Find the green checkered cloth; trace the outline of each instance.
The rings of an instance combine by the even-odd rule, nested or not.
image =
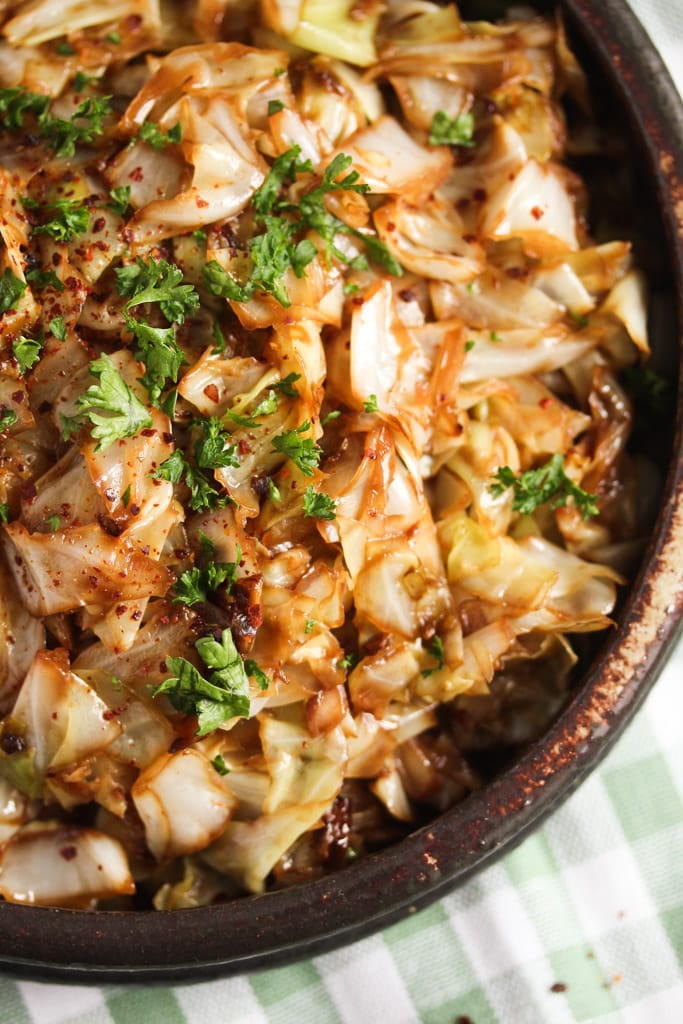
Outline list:
[[[289,967],[192,985],[132,987],[68,986],[18,980],[0,973],[0,1024],[304,1024],[414,1024],[457,1024],[468,1019],[474,1024],[676,1024],[683,1021],[683,705],[679,682],[683,669],[682,640],[641,712],[604,763],[546,824],[509,855],[446,898],[373,937]],[[631,0],[633,6],[683,88],[683,3],[679,0]]]

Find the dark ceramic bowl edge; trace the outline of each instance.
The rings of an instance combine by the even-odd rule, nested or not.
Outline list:
[[[340,873],[304,886],[208,908],[167,913],[100,914],[0,904],[0,965],[20,975],[71,981],[107,981],[200,980],[214,975],[279,965],[368,935],[441,897],[522,841],[568,796],[607,753],[648,694],[676,638],[683,611],[677,555],[683,550],[683,507],[680,457],[672,466],[665,489],[665,506],[643,567],[622,614],[621,641],[612,640],[552,729],[510,770],[448,814],[392,848],[373,855]],[[563,5],[573,30],[585,36],[628,108],[638,106],[635,129],[648,154],[649,169],[659,191],[659,205],[675,264],[681,334],[683,283],[683,229],[673,210],[683,197],[683,106],[661,59],[623,0],[603,0],[599,17],[585,0],[565,0]],[[611,42],[586,27],[589,21],[610,23]],[[674,449],[681,452],[680,407]],[[630,50],[638,53],[638,66],[631,66],[625,55]],[[196,951],[195,959],[187,959],[188,948]],[[620,74],[609,74],[615,63]]]

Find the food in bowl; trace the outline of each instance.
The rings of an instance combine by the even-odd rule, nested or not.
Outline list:
[[[480,786],[500,752],[541,733],[565,699],[576,660],[572,635],[605,629],[644,530],[636,494],[651,468],[626,450],[632,419],[627,379],[662,385],[647,369],[646,286],[627,241],[591,237],[586,186],[566,159],[598,147],[587,84],[558,19],[521,15],[498,24],[462,21],[455,7],[416,2],[364,5],[266,2],[239,10],[225,3],[111,8],[18,3],[4,17],[0,105],[3,207],[0,514],[3,518],[0,611],[7,642],[0,680],[1,894],[8,901],[72,907],[189,907],[315,878],[398,838]]]

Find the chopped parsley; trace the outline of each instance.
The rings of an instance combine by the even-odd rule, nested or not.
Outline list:
[[[131,186],[123,185],[125,186],[117,186],[109,191],[110,202],[104,204],[104,208],[109,209],[120,216],[124,217],[130,203]]]
[[[497,332],[492,330],[489,336],[491,341],[495,343],[499,343],[503,341],[503,339]]]
[[[0,314],[12,309],[16,309],[18,303],[26,291],[27,287],[26,283],[22,281],[14,275],[10,269],[6,268],[0,278]]]
[[[0,408],[0,434],[4,432],[17,423],[18,417],[15,411],[10,409],[4,409]]]
[[[267,112],[268,116],[272,116],[276,114],[285,109],[285,105],[282,101],[278,100],[269,100],[268,105]]]
[[[199,298],[193,285],[183,283],[183,274],[181,269],[163,259],[157,260],[151,255],[147,263],[139,256],[134,263],[115,269],[117,291],[127,300],[123,311],[127,327],[134,335],[138,344],[134,355],[146,364],[142,381],[154,404],[158,404],[168,381],[176,384],[184,355],[176,340],[174,327],[156,327],[133,316],[131,310],[140,305],[157,303],[161,312],[170,324],[183,323],[186,316],[198,308]]]
[[[215,489],[204,474],[202,470],[210,470],[228,466],[237,467],[239,463],[236,446],[228,443],[230,435],[222,429],[220,421],[213,417],[206,419],[196,420],[193,425],[200,428],[201,435],[194,445],[193,452],[196,465],[191,464],[178,448],[158,468],[153,475],[156,479],[164,479],[175,484],[184,483],[190,491],[189,506],[194,511],[211,510],[225,506],[230,499]]]
[[[48,329],[53,336],[59,341],[62,342],[66,341],[67,335],[67,329],[63,316],[56,316],[48,322]]]
[[[104,119],[111,111],[110,96],[103,97],[90,97],[83,101],[69,119],[51,118],[44,114],[39,118],[40,126],[40,134],[58,157],[75,157],[76,145],[90,143],[104,132],[103,123]]]
[[[375,394],[371,394],[367,400],[363,402],[363,408],[364,412],[369,414],[374,413],[378,411],[377,397]]]
[[[194,454],[197,465],[203,469],[215,469],[227,467],[237,468],[239,464],[236,444],[230,443],[230,434],[223,429],[219,420],[213,416],[205,419],[194,420],[194,425],[200,428],[201,436],[194,446]]]
[[[59,529],[61,524],[60,516],[57,514],[53,514],[45,519],[45,524],[51,532],[53,532]]]
[[[91,436],[98,441],[96,450],[105,449],[116,441],[132,436],[142,429],[152,426],[152,419],[147,409],[134,394],[116,369],[109,356],[103,354],[91,363],[89,369],[90,374],[97,379],[97,383],[90,386],[78,399],[76,405],[78,411],[75,416],[61,416],[63,438],[67,440],[88,421],[91,428]]]
[[[315,619],[310,619],[306,621],[305,626],[304,633],[309,636],[315,629],[318,624]]]
[[[569,308],[568,313],[571,318],[576,324],[580,329],[584,329],[589,326],[589,320],[587,316],[577,313]]]
[[[19,371],[22,376],[29,372],[33,367],[39,361],[43,345],[43,341],[23,337],[19,337],[12,345],[13,354],[18,366]]]
[[[204,666],[211,671],[206,678],[191,662],[181,657],[168,657],[165,664],[174,675],[168,678],[154,691],[153,696],[165,693],[173,706],[180,713],[197,716],[197,737],[205,736],[229,719],[237,716],[248,717],[250,712],[249,683],[244,663],[235,646],[230,629],[224,629],[219,642],[212,637],[203,637],[196,641],[195,648]]]
[[[345,654],[342,658],[337,661],[337,665],[339,668],[351,670],[357,665],[360,660],[359,656],[352,652]]]
[[[186,315],[198,310],[199,298],[193,285],[183,283],[183,272],[177,265],[168,263],[165,259],[157,260],[151,256],[147,262],[138,256],[135,262],[119,268],[115,270],[116,284],[119,295],[128,299],[125,305],[126,312],[135,306],[147,303],[158,303],[161,311],[169,322],[183,323]]]
[[[185,457],[180,450],[176,449],[159,467],[152,475],[156,479],[163,479],[179,485],[182,481],[188,488],[190,493],[188,503],[190,508],[194,511],[200,512],[225,507],[229,499],[214,488],[201,471],[190,463]]]
[[[26,280],[37,289],[41,289],[47,287],[52,287],[58,292],[64,292],[65,286],[57,276],[54,270],[45,270],[38,268],[34,268],[26,271]]]
[[[312,517],[327,520],[332,520],[336,518],[336,506],[334,500],[329,496],[323,493],[317,492],[312,485],[308,485],[303,497],[304,513],[305,517]]]
[[[247,416],[236,413],[232,410],[228,410],[225,415],[230,419],[239,425],[251,428],[258,427],[259,425],[257,418],[272,414],[277,411],[278,403],[277,395],[273,389],[268,389],[266,395],[257,405],[251,414]]]
[[[212,766],[219,775],[224,776],[229,774],[230,770],[226,764],[223,755],[219,753],[211,760]]]
[[[475,341],[471,339],[465,342],[465,347],[464,345],[465,352],[468,352],[472,350],[475,346]]]
[[[9,507],[5,502],[0,505],[0,523],[7,524],[9,521]]]
[[[304,476],[313,476],[313,469],[319,465],[321,450],[312,438],[304,438],[300,436],[311,429],[311,422],[306,420],[299,427],[276,436],[272,442],[273,446],[272,450],[282,453],[295,464]]]
[[[423,645],[428,654],[437,662],[434,667],[422,670],[421,675],[424,677],[428,677],[443,668],[445,664],[445,657],[443,643],[439,636],[434,636],[427,644]]]
[[[322,418],[321,423],[324,426],[333,421],[337,419],[341,416],[341,410],[333,410],[328,413]]]
[[[155,150],[160,151],[170,144],[179,143],[182,138],[182,124],[178,122],[166,133],[163,132],[159,125],[153,122],[144,122],[140,127],[138,133],[138,138],[146,142]]]
[[[237,570],[241,559],[241,551],[238,544],[236,551],[236,562],[218,562],[211,561],[204,567],[194,567],[181,575],[174,585],[175,595],[172,603],[180,603],[190,606],[207,600],[211,594],[217,591],[223,584],[229,594],[235,582]]]
[[[65,243],[72,241],[77,235],[82,234],[88,230],[90,223],[90,213],[87,207],[77,200],[62,199],[42,206],[26,197],[21,201],[26,208],[38,210],[48,219],[32,228],[32,234],[46,234],[55,241]]]
[[[271,295],[285,308],[292,303],[282,279],[290,269],[298,277],[303,277],[307,266],[318,255],[315,245],[307,238],[296,240],[301,231],[313,230],[325,241],[328,263],[332,255],[343,262],[359,268],[368,266],[364,256],[351,261],[334,244],[335,235],[341,233],[353,235],[363,242],[368,257],[398,277],[403,270],[382,241],[358,229],[350,227],[326,210],[324,200],[325,194],[340,190],[353,191],[363,194],[369,190],[369,186],[359,183],[359,173],[354,170],[341,177],[351,164],[351,157],[338,153],[324,171],[319,184],[301,196],[298,206],[281,197],[284,186],[295,181],[298,174],[314,172],[309,160],[300,160],[300,147],[293,146],[275,160],[263,185],[254,195],[252,200],[257,222],[265,230],[249,240],[248,249],[252,264],[248,278],[242,284],[215,261],[206,264],[203,273],[205,285],[212,294],[237,302],[248,302],[257,290]]]
[[[4,129],[10,131],[20,131],[24,126],[24,115],[32,115],[39,121],[45,116],[50,102],[50,96],[30,92],[22,87],[0,88],[0,126]]]
[[[265,690],[269,688],[270,683],[267,675],[260,667],[254,659],[245,659],[245,670],[248,676],[252,677],[256,680],[257,684],[261,690]]]
[[[471,147],[475,144],[473,139],[474,125],[474,116],[470,113],[462,113],[452,119],[445,111],[439,110],[434,115],[430,126],[429,137],[429,145],[447,145]]]
[[[585,520],[591,516],[598,515],[597,496],[586,492],[571,480],[564,471],[564,460],[562,455],[556,453],[546,464],[536,469],[530,470],[518,476],[507,466],[499,468],[494,476],[489,492],[495,497],[500,496],[506,489],[511,488],[514,495],[512,509],[524,515],[531,515],[539,505],[549,502],[552,509],[566,506],[568,499],[571,498]]]
[[[299,393],[296,387],[294,386],[295,382],[301,379],[301,374],[293,372],[278,382],[274,384],[275,388],[287,397],[292,398],[298,397]]]

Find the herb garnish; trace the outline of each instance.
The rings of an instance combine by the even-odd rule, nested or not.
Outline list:
[[[203,637],[196,641],[195,647],[205,667],[212,670],[206,679],[194,665],[182,657],[167,657],[167,668],[175,674],[154,690],[153,697],[165,693],[175,709],[181,713],[196,715],[198,727],[195,734],[199,737],[204,736],[235,716],[248,717],[250,711],[249,684],[244,663],[235,646],[230,629],[224,629],[219,642],[212,637]]]
[[[431,668],[423,669],[420,674],[424,677],[428,677],[443,668],[445,664],[445,654],[442,639],[438,636],[434,636],[429,642],[423,645],[428,654],[437,662],[436,666]]]
[[[76,405],[78,412],[75,416],[61,416],[63,438],[67,440],[89,420],[92,437],[98,440],[96,450],[105,449],[115,442],[135,434],[141,429],[152,426],[152,419],[147,409],[134,394],[116,369],[109,356],[103,354],[89,365],[89,373],[97,379],[97,383],[90,386],[78,399]]]
[[[206,601],[211,593],[217,591],[220,586],[225,585],[226,590],[229,594],[235,582],[237,570],[242,556],[241,550],[237,544],[235,562],[218,562],[211,561],[204,567],[194,567],[181,575],[174,585],[175,595],[172,603],[180,603],[190,606],[197,603]]]
[[[336,506],[334,501],[329,495],[316,491],[312,485],[308,485],[303,497],[304,513],[305,517],[312,517],[327,520],[332,520],[336,518]]]
[[[283,454],[297,466],[304,476],[313,476],[313,469],[318,466],[322,451],[312,438],[304,438],[300,436],[312,428],[310,421],[306,420],[299,427],[276,436],[272,441],[273,451],[277,451]]]
[[[0,314],[12,309],[16,309],[18,303],[26,291],[27,287],[26,283],[22,281],[14,275],[10,269],[6,268],[0,278]]]
[[[439,110],[434,115],[430,126],[429,137],[429,145],[449,145],[470,147],[475,144],[473,139],[474,125],[474,116],[470,113],[462,113],[451,119],[445,111]]]
[[[572,481],[564,471],[564,457],[556,453],[546,464],[536,469],[530,470],[518,476],[507,466],[499,468],[494,476],[494,481],[489,488],[492,495],[498,498],[508,487],[513,489],[514,497],[512,506],[513,510],[525,515],[531,515],[539,505],[549,502],[552,509],[565,506],[570,496],[584,520],[599,513],[596,495],[588,493]]]

